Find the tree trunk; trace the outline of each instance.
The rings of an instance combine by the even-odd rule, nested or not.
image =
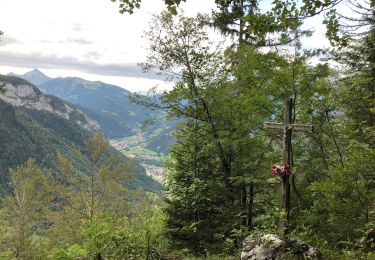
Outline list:
[[[244,226],[246,226],[247,218],[246,214],[247,202],[247,197],[246,184],[244,178],[242,182],[241,193],[242,210],[241,217],[241,224]]]
[[[226,186],[229,187],[230,186],[229,179],[231,172],[231,168],[226,159],[226,157],[224,149],[222,144],[220,140],[219,134],[213,119],[207,103],[205,99],[199,94],[197,86],[195,80],[196,80],[193,72],[190,66],[190,61],[187,54],[186,55],[186,61],[187,65],[186,65],[189,72],[190,78],[190,82],[189,87],[193,94],[197,97],[206,117],[206,119],[208,123],[216,146],[220,161],[221,161],[221,166],[224,174],[225,182]]]
[[[249,197],[248,214],[248,218],[247,216],[248,222],[248,227],[252,227],[253,223],[253,216],[254,198],[254,183],[252,180],[249,185]]]

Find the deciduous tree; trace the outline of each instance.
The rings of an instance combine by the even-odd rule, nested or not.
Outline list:
[[[49,172],[41,169],[36,165],[35,160],[30,159],[22,165],[15,168],[10,171],[10,186],[12,190],[11,194],[2,199],[1,219],[6,223],[1,223],[5,230],[0,239],[2,251],[3,257],[19,259],[35,258],[38,254],[37,239],[43,235],[43,226],[47,224],[46,219],[46,210],[53,197],[50,187],[51,185],[51,176]]]

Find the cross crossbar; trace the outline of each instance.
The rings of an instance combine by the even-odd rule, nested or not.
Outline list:
[[[279,123],[269,122],[265,122],[264,125],[265,128],[274,129],[285,129],[285,127],[289,130],[295,131],[308,132],[313,132],[314,128],[313,125],[297,124],[289,124]]]

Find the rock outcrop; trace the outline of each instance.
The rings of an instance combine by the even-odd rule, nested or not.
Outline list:
[[[80,110],[56,97],[44,94],[38,89],[30,83],[20,78],[9,76],[0,76],[0,85],[5,85],[6,92],[0,96],[0,99],[14,106],[45,111],[55,114],[65,119],[74,121],[83,128],[90,131],[95,132],[100,130],[99,123],[89,117]]]
[[[241,260],[261,260],[296,259],[322,259],[321,253],[316,249],[308,245],[304,241],[298,240],[294,240],[284,241],[280,239],[277,235],[273,234],[267,234],[260,236],[249,236],[245,239],[243,243],[243,247],[241,255]]]

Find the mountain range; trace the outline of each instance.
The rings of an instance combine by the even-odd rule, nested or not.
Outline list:
[[[6,92],[0,95],[0,140],[1,144],[0,149],[0,178],[0,186],[3,190],[8,181],[8,170],[23,163],[30,157],[34,158],[40,166],[52,169],[56,169],[56,153],[60,152],[69,157],[75,167],[81,171],[86,172],[90,170],[90,165],[79,159],[77,159],[74,152],[77,147],[85,153],[87,140],[92,136],[93,132],[99,131],[100,127],[98,122],[73,105],[54,96],[44,94],[35,86],[26,80],[13,76],[0,76],[0,85],[5,85]],[[161,189],[160,185],[147,175],[142,167],[137,165],[133,180],[129,185],[134,188],[141,188],[146,191],[151,191],[159,193]],[[122,157],[125,160],[129,160],[121,153],[111,147],[110,152]]]
[[[174,140],[170,133],[175,127],[175,122],[164,120],[165,112],[160,110],[153,110],[131,102],[129,98],[133,95],[130,91],[120,87],[98,81],[90,81],[80,78],[75,77],[57,78],[50,78],[37,68],[22,75],[8,74],[22,78],[29,81],[39,88],[43,93],[56,96],[74,105],[98,122],[103,133],[108,138],[121,138],[136,135],[142,132],[145,140],[144,146],[160,154],[167,154],[169,144],[173,144]],[[154,123],[145,128],[142,126],[151,118],[157,118]]]

